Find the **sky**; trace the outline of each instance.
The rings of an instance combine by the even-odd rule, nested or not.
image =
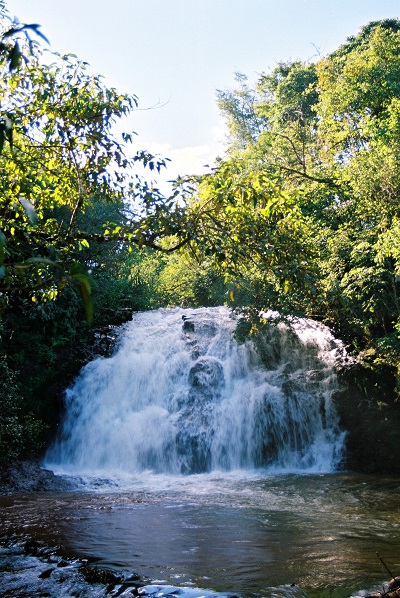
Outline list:
[[[250,84],[255,83],[260,73],[271,71],[279,62],[299,59],[307,61],[329,54],[370,21],[388,18],[400,18],[400,0],[62,0],[6,0],[9,16],[17,16],[22,23],[40,23],[42,31],[50,41],[50,50],[62,53],[73,53],[88,63],[93,74],[103,74],[105,84],[138,96],[139,108],[131,117],[124,130],[135,130],[137,147],[171,159],[168,169],[159,184],[166,191],[165,180],[186,174],[198,174],[205,171],[204,165],[213,163],[217,156],[223,156],[227,130],[216,104],[216,90],[233,88],[235,72],[247,74]]]

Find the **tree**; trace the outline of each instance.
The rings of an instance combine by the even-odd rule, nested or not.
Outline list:
[[[258,288],[252,299],[254,305],[282,309],[317,318],[330,325],[356,351],[375,355],[375,362],[385,361],[395,364],[399,361],[399,260],[398,243],[400,148],[399,112],[400,108],[400,21],[388,20],[370,23],[334,53],[310,65],[297,62],[280,64],[269,74],[262,74],[254,90],[247,87],[225,94],[221,107],[230,119],[231,142],[227,159],[221,162],[212,174],[203,178],[194,207],[201,212],[208,226],[201,243],[206,259],[210,252],[230,276],[242,277],[245,270],[248,287]],[[279,208],[279,218],[264,219],[265,197]],[[239,110],[243,93],[252,111]],[[254,134],[253,122],[261,123],[261,130]],[[262,242],[268,250],[262,255]],[[286,227],[287,217],[292,227]],[[212,237],[216,242],[210,247]]]
[[[266,124],[257,114],[255,108],[257,104],[258,96],[257,91],[250,88],[247,82],[247,77],[240,73],[235,73],[235,80],[238,86],[235,90],[217,90],[217,104],[227,121],[231,146],[237,149],[245,149],[249,143],[255,142],[264,128]]]
[[[199,186],[197,196],[191,207],[193,231],[190,247],[222,273],[226,281],[253,289],[253,302],[260,310],[272,302],[276,308],[287,311],[289,296],[291,309],[296,311],[295,304],[301,296],[309,296],[316,292],[314,285],[316,278],[314,262],[315,247],[307,219],[302,215],[296,195],[290,195],[261,172],[254,172],[246,163],[233,158],[220,164],[211,175],[205,176]]]
[[[9,70],[4,64],[1,74],[0,106],[12,124],[12,137],[0,156],[0,178],[3,186],[0,201],[0,296],[3,309],[13,296],[24,294],[35,302],[52,300],[58,297],[66,285],[73,284],[79,289],[85,301],[87,317],[91,318],[90,286],[85,271],[89,259],[82,260],[81,251],[94,243],[132,243],[140,246],[147,245],[164,250],[160,238],[178,232],[177,221],[181,211],[174,198],[166,198],[133,173],[138,160],[152,170],[159,169],[166,164],[144,151],[138,151],[129,157],[128,147],[133,141],[133,134],[122,134],[122,139],[117,139],[112,132],[115,121],[129,114],[136,106],[137,98],[104,87],[100,77],[88,75],[87,66],[74,57],[53,55],[53,62],[44,64],[37,50],[18,70]],[[90,231],[80,228],[79,215],[90,212],[98,202],[116,206],[114,222],[100,221]]]
[[[86,346],[93,341],[90,328],[83,325],[83,304],[87,322],[93,319],[92,289],[95,293],[96,324],[121,323],[133,309],[150,307],[150,299],[143,283],[144,276],[137,276],[132,272],[145,257],[139,255],[139,248],[147,246],[166,253],[185,242],[185,229],[179,226],[183,209],[176,197],[166,198],[152,185],[135,174],[136,163],[144,164],[152,172],[164,167],[165,162],[142,150],[135,150],[133,134],[125,133],[118,137],[112,132],[115,122],[134,111],[137,98],[106,87],[100,77],[89,75],[88,65],[71,55],[43,54],[36,44],[25,46],[16,39],[27,31],[37,31],[37,25],[13,25],[4,30],[0,52],[0,182],[0,368],[3,378],[0,387],[0,444],[7,458],[21,457],[44,446],[48,434],[59,420],[61,404],[56,398],[87,359]],[[83,296],[83,303],[78,300],[77,291]]]

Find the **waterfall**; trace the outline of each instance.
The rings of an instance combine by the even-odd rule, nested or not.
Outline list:
[[[290,324],[268,324],[254,340],[239,344],[233,336],[237,322],[226,307],[212,308],[159,310],[134,314],[132,320],[122,328],[118,345],[113,357],[96,359],[84,367],[76,382],[66,393],[66,413],[59,435],[45,457],[46,465],[58,465],[76,472],[100,471],[133,473],[149,470],[158,473],[180,474],[242,469],[267,468],[277,471],[333,471],[341,459],[344,439],[332,399],[336,381],[333,364],[343,349],[324,326],[308,320],[295,320]]]

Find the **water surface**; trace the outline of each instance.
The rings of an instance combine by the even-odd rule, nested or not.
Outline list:
[[[0,525],[7,534],[29,535],[63,547],[66,553],[97,560],[101,565],[146,575],[152,582],[239,594],[245,597],[278,596],[349,596],[360,590],[380,589],[389,576],[376,555],[377,551],[396,575],[400,572],[400,479],[348,474],[306,475],[285,475],[245,472],[218,473],[188,476],[174,476],[146,474],[129,478],[110,479],[82,478],[80,491],[72,493],[56,493],[2,497],[0,501]]]

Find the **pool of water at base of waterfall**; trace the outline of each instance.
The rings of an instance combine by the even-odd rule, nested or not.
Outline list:
[[[189,598],[219,592],[247,597],[343,597],[353,595],[363,595],[362,591],[382,590],[382,585],[389,576],[378,557],[377,552],[395,575],[400,574],[400,479],[347,473],[300,475],[258,470],[178,476],[145,473],[130,476],[99,474],[73,476],[71,472],[62,473],[76,485],[76,490],[62,493],[18,494],[0,497],[0,524],[2,537],[30,537],[60,548],[65,556],[85,558],[101,567],[128,574],[134,572],[156,584],[159,598],[164,594],[161,586],[174,586],[165,592],[179,592],[182,598]],[[7,566],[0,571],[0,595],[7,595]]]

